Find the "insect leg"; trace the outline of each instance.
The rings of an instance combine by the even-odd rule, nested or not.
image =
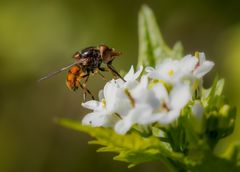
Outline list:
[[[86,78],[82,85],[85,87],[86,87],[86,84],[89,78],[89,74],[85,74],[87,75],[82,76],[82,78]]]
[[[104,81],[108,81],[107,80],[103,74],[101,73],[99,72],[101,71],[96,72],[101,76]]]
[[[86,101],[86,97],[87,93],[91,95],[93,99],[94,99],[94,98],[89,90],[87,89],[86,84],[87,81],[89,76],[89,73],[85,73],[85,74],[79,76],[77,80],[78,84],[81,88],[83,91],[83,101],[85,102]],[[87,78],[86,79],[82,85],[81,81],[83,78]]]
[[[90,90],[85,87],[86,90],[89,95],[91,96],[92,100],[96,100],[95,99],[93,95],[90,91]]]
[[[106,72],[104,71],[109,71],[108,68],[104,67],[99,67],[98,69],[101,71]]]
[[[125,79],[121,77],[121,76],[111,64],[107,64],[108,69],[110,70],[113,75],[119,77],[120,78],[125,82],[127,81],[123,80]]]
[[[81,83],[82,78],[83,78],[89,75],[90,74],[87,74],[83,75],[82,76],[80,75],[77,80],[78,84],[81,88],[83,91],[83,100],[85,103],[86,97],[86,91],[84,87]]]
[[[109,69],[105,67],[99,67],[98,70],[98,74],[102,77],[104,81],[108,81],[107,80],[105,77],[100,71],[106,72],[110,70]]]
[[[82,85],[84,88],[85,92],[86,92],[90,95],[93,100],[95,100],[94,96],[93,95],[87,87],[87,85],[86,84],[89,78],[89,74],[83,77],[87,77],[86,78]]]
[[[83,89],[84,93],[83,94],[83,99],[85,103],[86,99],[86,93],[88,93],[91,97],[94,101],[95,100],[94,96],[92,94],[89,89],[85,88],[87,87],[85,86],[79,82],[80,87]]]
[[[82,84],[79,82],[79,84],[83,91],[83,100],[85,103],[86,99],[86,91]]]
[[[98,73],[104,81],[108,81],[107,80],[104,75],[99,71],[101,71],[106,72],[104,71],[109,71],[107,68],[103,67],[98,67],[98,68],[95,73]]]

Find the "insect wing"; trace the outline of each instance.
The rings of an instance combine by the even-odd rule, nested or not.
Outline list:
[[[74,63],[71,64],[64,67],[57,71],[51,73],[43,77],[38,80],[39,82],[43,80],[47,79],[60,73],[64,71],[77,64],[81,64],[86,60],[82,59],[80,59]]]

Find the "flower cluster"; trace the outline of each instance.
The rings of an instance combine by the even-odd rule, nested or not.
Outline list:
[[[201,90],[202,84],[202,77],[210,71],[213,67],[214,63],[205,59],[204,53],[196,53],[194,56],[188,55],[179,60],[165,59],[162,63],[157,64],[155,68],[151,67],[146,67],[144,70],[142,66],[135,72],[133,66],[131,68],[124,78],[125,82],[120,79],[113,79],[105,84],[103,91],[102,89],[99,93],[99,101],[93,100],[88,101],[82,104],[83,107],[93,110],[93,111],[85,116],[81,122],[85,125],[90,125],[94,127],[112,127],[118,134],[125,134],[135,125],[143,127],[158,123],[159,124],[165,126],[170,124],[177,120],[180,115],[183,108],[191,102],[192,106],[192,114],[196,116],[196,118],[201,118],[201,114],[204,112],[201,104],[198,100],[198,94]]]

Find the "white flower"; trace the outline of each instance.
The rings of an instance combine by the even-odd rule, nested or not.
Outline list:
[[[162,100],[161,103],[161,109],[159,109],[159,112],[154,112],[156,113],[152,115],[154,119],[160,123],[161,124],[168,124],[176,120],[179,116],[181,111],[187,104],[191,98],[192,97],[190,88],[189,84],[184,84],[180,83],[174,86],[172,90],[171,90],[169,94],[164,86],[161,83],[160,82],[153,87],[154,92],[155,90],[156,95],[158,95],[160,100]]]
[[[129,71],[124,77],[124,78],[126,82],[130,81],[134,81],[134,80],[138,79],[138,78],[142,72],[143,70],[143,66],[140,66],[138,70],[135,72],[134,73],[134,69],[133,65],[132,65]]]
[[[138,83],[137,79],[138,79],[141,74],[143,70],[143,66],[140,66],[138,70],[135,72],[134,73],[134,68],[132,65],[129,71],[124,77],[125,82],[121,79],[120,78],[116,80],[113,81],[115,82],[121,86],[122,87],[130,89],[134,88]]]
[[[115,131],[120,134],[125,134],[134,124],[147,125],[155,122],[159,122],[161,124],[168,124],[174,121],[178,118],[183,107],[185,107],[191,98],[191,93],[190,89],[189,84],[179,84],[174,87],[170,93],[168,93],[165,87],[161,83],[157,83],[159,84],[154,85],[152,90],[145,88],[145,90],[141,89],[141,84],[132,92],[136,91],[134,95],[134,92],[132,95],[136,103],[135,107],[131,110],[129,112],[123,119],[118,121],[115,126]],[[144,80],[145,78],[140,79]]]
[[[151,116],[153,110],[151,106],[147,105],[138,105],[136,108],[132,109],[126,117],[116,123],[114,130],[119,134],[125,134],[132,126],[133,125],[137,123],[140,124],[148,124],[148,121],[144,120],[147,119]]]
[[[156,79],[164,81],[168,83],[174,84],[175,83],[179,81],[181,75],[179,66],[179,61],[170,59],[167,59],[163,61],[163,63],[157,65],[155,69],[151,67],[146,67],[146,69],[145,69],[148,74],[149,77],[153,79]]]
[[[148,71],[148,76],[153,79],[157,79],[165,82],[171,84],[175,84],[181,81],[185,78],[191,76],[192,72],[194,69],[198,61],[197,58],[193,58],[191,55],[187,55],[181,60],[177,60],[167,59],[162,63],[157,65],[155,69],[151,67],[147,67],[146,70],[147,73]]]
[[[103,92],[103,96],[101,100],[101,101],[92,100],[84,103],[82,103],[82,106],[89,109],[93,110],[93,112],[88,114],[83,118],[82,123],[86,125],[99,126],[114,126],[114,125],[121,117],[120,115],[124,116],[125,115],[126,115],[131,108],[131,105],[129,100],[123,89],[119,88],[117,84],[115,82],[111,81],[105,85]]]
[[[148,80],[147,76],[142,76],[140,83],[133,89],[128,92],[129,99],[132,101],[133,107],[129,112],[127,112],[129,113],[116,123],[115,127],[115,131],[120,134],[124,134],[130,129],[132,125],[137,124],[148,124],[152,122],[149,120],[153,110],[159,108],[160,104],[160,102],[155,95],[153,91],[148,88]]]
[[[214,62],[206,60],[205,54],[204,53],[200,53],[196,56],[200,56],[198,58],[198,60],[199,58],[198,63],[195,68],[193,73],[195,77],[200,78],[204,76],[206,74],[213,68],[214,64]]]
[[[119,120],[119,117],[115,115],[113,115],[109,113],[106,111],[102,111],[98,112],[93,112],[88,114],[83,118],[82,123],[82,124],[86,125],[90,125],[94,127],[98,127],[102,126],[107,127],[113,127],[115,123]]]
[[[146,71],[148,74],[149,78],[160,80],[173,85],[177,83],[181,82],[185,80],[189,80],[192,81],[195,77],[195,79],[199,79],[201,78],[213,68],[214,64],[214,63],[210,61],[206,61],[204,53],[196,53],[197,54],[196,56],[188,55],[181,59],[182,60],[177,60],[167,59],[163,61],[163,63],[157,65],[155,69],[151,67],[146,67]]]
[[[143,74],[141,78],[140,77],[143,70],[142,65],[135,73],[133,65],[124,77],[125,83],[122,79],[112,80],[106,83],[103,90],[99,91],[99,101],[93,100],[83,103],[83,107],[93,110],[83,118],[82,123],[88,125],[95,127],[103,126],[104,127],[112,127],[118,134],[124,134],[130,130],[133,125],[137,124],[146,127],[146,126],[156,122],[162,125],[167,125],[172,123],[177,120],[180,115],[183,108],[187,106],[189,102],[192,98],[192,94],[194,89],[194,83],[199,83],[194,81],[202,80],[202,77],[211,70],[215,63],[206,60],[204,53],[200,53],[195,56],[188,55],[180,60],[167,59],[162,63],[157,65],[156,68],[148,67],[145,69],[148,74]],[[200,119],[203,113],[203,109],[201,105],[195,101],[195,103],[192,109],[193,118]]]
[[[133,65],[130,70],[124,78],[127,82],[124,82],[120,79],[114,80],[114,79],[106,83],[104,89],[99,92],[99,97],[100,101],[93,100],[83,103],[82,102],[82,106],[91,110],[93,110],[93,112],[88,114],[83,118],[82,123],[86,125],[91,125],[95,127],[102,126],[109,126],[113,127],[117,121],[128,114],[132,107],[131,101],[126,93],[127,88],[133,88],[140,82],[135,80],[138,78],[142,71],[143,67],[139,67],[141,68],[135,73],[134,72]]]

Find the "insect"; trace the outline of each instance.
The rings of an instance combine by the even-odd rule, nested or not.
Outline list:
[[[100,45],[96,47],[88,47],[80,51],[78,51],[72,56],[75,60],[75,62],[69,65],[64,67],[59,70],[49,74],[39,79],[39,81],[44,80],[57,74],[68,69],[69,69],[67,76],[66,83],[66,84],[69,89],[74,91],[78,89],[79,87],[84,91],[83,95],[83,99],[85,102],[86,98],[86,95],[89,94],[93,100],[94,99],[95,99],[93,95],[87,87],[87,82],[89,78],[90,74],[99,74],[105,81],[105,77],[101,74],[101,71],[110,71],[115,77],[120,78],[124,81],[125,81],[112,65],[112,62],[115,58],[116,57],[121,55],[121,53],[117,51],[113,48],[111,48],[106,45]],[[102,66],[102,64],[105,64],[106,66]]]

